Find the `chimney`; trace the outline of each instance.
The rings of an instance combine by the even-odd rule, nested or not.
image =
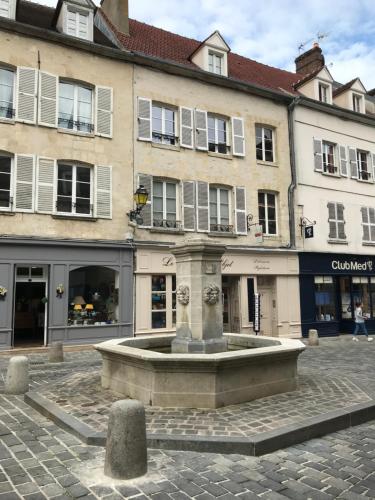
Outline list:
[[[128,35],[129,33],[129,19],[128,0],[102,0],[101,4],[101,8],[106,15],[114,26],[121,32]]]
[[[317,42],[314,42],[313,47],[309,50],[298,56],[295,60],[296,68],[296,72],[303,75],[307,75],[316,71],[322,68],[325,64],[325,60],[323,55],[322,50]]]

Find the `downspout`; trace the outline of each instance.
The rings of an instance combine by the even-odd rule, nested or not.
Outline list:
[[[300,97],[296,97],[288,106],[288,123],[289,145],[290,154],[291,176],[291,182],[288,188],[288,201],[289,219],[290,241],[288,247],[294,249],[296,248],[295,214],[294,205],[294,194],[296,187],[297,180],[296,175],[295,149],[294,144],[294,109],[298,104],[300,100]]]

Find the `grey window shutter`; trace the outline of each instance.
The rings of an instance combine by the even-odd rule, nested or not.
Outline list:
[[[208,141],[207,118],[207,113],[206,111],[195,109],[195,118],[196,136],[195,141],[196,149],[201,150],[208,151]]]
[[[37,176],[36,174],[37,181],[36,204],[36,211],[40,213],[53,213],[55,204],[55,190],[56,186],[55,182],[56,162],[54,159],[39,157],[37,165]]]
[[[17,72],[17,100],[16,119],[22,122],[36,124],[37,82],[37,70],[32,68],[18,67]]]
[[[209,186],[207,182],[198,181],[197,184],[197,232],[205,232],[209,230]]]
[[[35,158],[31,155],[16,155],[15,160],[16,167],[15,172],[15,199],[14,203],[15,211],[28,212],[34,212],[34,192]]]
[[[373,154],[370,154],[372,162],[372,166],[373,178],[373,182],[375,182],[375,153],[371,153]]]
[[[152,102],[150,99],[138,97],[138,139],[145,141],[152,141]]]
[[[345,231],[344,210],[344,205],[340,203],[336,203],[337,217],[337,224],[338,238],[341,239],[346,239]]]
[[[235,156],[245,157],[245,148],[244,125],[244,119],[237,117],[232,117],[232,142],[233,146],[232,153]]]
[[[111,138],[112,136],[112,131],[113,127],[112,123],[113,119],[113,89],[109,87],[97,86],[96,89],[96,110],[95,131],[96,135]]]
[[[336,205],[333,203],[328,203],[327,208],[328,206],[328,212],[329,232],[329,238],[332,239],[337,239],[337,235],[336,214]]]
[[[340,167],[340,172],[341,176],[343,176],[347,177],[348,175],[348,167],[347,154],[346,147],[340,145],[339,147]]]
[[[190,108],[180,107],[180,145],[183,147],[193,149],[193,110]]]
[[[196,213],[195,204],[195,181],[183,181],[182,186],[183,184],[183,219],[184,229],[187,231],[195,231],[195,211]]]
[[[358,179],[358,165],[356,153],[356,149],[354,148],[349,147],[348,149],[349,153],[350,173],[351,178],[356,179]]]
[[[246,191],[245,187],[235,187],[235,215],[236,233],[246,235],[247,233],[246,208]]]
[[[363,234],[363,241],[368,241],[370,240],[369,221],[368,212],[368,208],[366,207],[361,207],[362,222]]]
[[[314,138],[313,141],[314,161],[314,170],[318,172],[322,172],[323,170],[323,164],[322,145],[322,141],[323,140]]]
[[[50,127],[57,127],[57,104],[58,84],[58,80],[57,76],[44,72],[39,71],[39,96],[38,119],[38,124]]]
[[[112,166],[101,166],[97,165],[95,168],[95,190],[94,211],[94,215],[99,218],[103,218],[112,219]]]
[[[143,174],[138,174],[138,186],[143,185],[146,189],[148,193],[148,200],[146,204],[143,208],[141,214],[143,221],[142,227],[152,227],[152,182],[153,178],[151,175]]]

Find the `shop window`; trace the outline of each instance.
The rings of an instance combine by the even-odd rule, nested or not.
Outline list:
[[[117,323],[119,310],[118,299],[118,293],[119,273],[113,270],[104,267],[94,266],[89,266],[74,270],[69,273],[69,294],[68,325],[73,326],[96,326]]]
[[[151,329],[157,329],[174,328],[176,325],[176,280],[175,276],[167,275],[151,275]]]
[[[315,292],[315,301],[316,321],[331,321],[336,319],[335,316],[336,311],[335,300],[335,285],[332,276],[314,276]]]
[[[363,305],[362,310],[364,315],[370,317],[371,311],[370,296],[370,292],[369,281],[368,277],[354,276],[352,278],[352,302],[354,307],[357,302],[361,302]]]
[[[350,290],[351,286],[351,281],[350,277],[340,277],[339,282],[341,302],[341,319],[351,319],[352,317],[351,294]]]
[[[374,318],[375,318],[375,278],[371,276],[370,281],[370,286],[371,302],[372,306],[371,317]]]

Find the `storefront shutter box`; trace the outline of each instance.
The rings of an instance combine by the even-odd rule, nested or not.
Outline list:
[[[195,231],[195,214],[196,210],[195,203],[195,181],[182,181],[183,191],[183,224],[184,230],[189,231]]]
[[[97,165],[95,168],[95,194],[94,211],[94,215],[99,218],[103,218],[112,219],[112,166],[101,166]]]
[[[197,184],[197,232],[205,232],[209,230],[209,186],[207,182],[198,181]]]
[[[54,213],[55,193],[56,185],[55,181],[56,169],[56,162],[54,159],[39,157],[37,165],[37,172],[36,179],[37,177],[36,206],[36,211],[40,213]]]
[[[15,172],[15,198],[14,203],[15,211],[24,212],[34,212],[34,195],[35,157],[31,155],[16,155],[15,160],[16,167]]]
[[[195,114],[196,139],[195,141],[196,149],[201,150],[208,151],[208,141],[207,118],[207,113],[206,111],[195,109]]]
[[[138,139],[145,141],[152,141],[152,102],[150,99],[138,97]]]
[[[109,87],[97,86],[96,89],[96,108],[95,131],[96,135],[109,138],[112,138],[112,131],[113,127],[112,123],[113,119],[113,89]]]
[[[147,227],[152,228],[152,181],[153,177],[151,175],[143,174],[138,174],[138,187],[143,184],[148,193],[148,200],[146,204],[142,209],[141,216],[143,220],[142,227]]]
[[[233,148],[232,152],[234,156],[238,156],[243,157],[245,156],[245,148],[244,125],[244,120],[239,117],[232,117],[232,138]]]
[[[180,107],[180,144],[182,147],[192,149],[193,147],[193,110],[190,108]]]
[[[246,191],[245,187],[235,187],[234,191],[235,197],[235,215],[236,233],[246,235],[247,233],[246,209]]]
[[[33,68],[22,67],[18,67],[17,72],[17,98],[16,117],[17,121],[34,124],[36,123],[37,86],[37,70]]]
[[[322,146],[322,140],[320,139],[314,138],[313,141],[314,161],[314,170],[318,172],[322,172],[323,171],[323,167]]]
[[[39,95],[38,118],[38,124],[49,127],[57,127],[57,115],[58,87],[58,77],[52,74],[39,71]]]

